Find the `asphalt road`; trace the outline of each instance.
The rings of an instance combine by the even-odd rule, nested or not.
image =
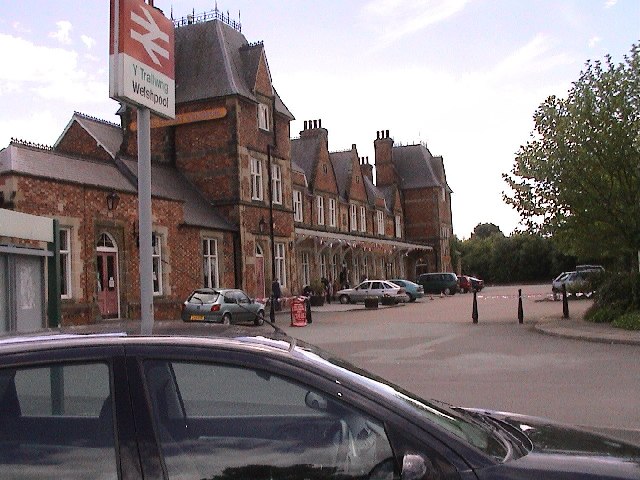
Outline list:
[[[614,345],[559,338],[541,334],[533,329],[533,323],[545,318],[559,318],[562,314],[562,302],[548,300],[549,285],[522,286],[523,293],[524,324],[518,324],[518,287],[487,287],[477,296],[479,323],[474,325],[471,319],[473,294],[427,297],[415,303],[366,311],[362,305],[332,307],[335,311],[314,311],[312,324],[305,328],[284,326],[293,336],[313,343],[426,398],[436,398],[453,404],[519,412],[600,429],[640,443],[640,346]],[[590,300],[569,301],[570,316],[581,316],[590,304]]]

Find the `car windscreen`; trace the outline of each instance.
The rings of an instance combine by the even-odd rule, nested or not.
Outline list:
[[[218,299],[220,294],[217,292],[194,292],[189,299],[189,303],[204,304],[215,303]]]
[[[393,384],[318,349],[311,347],[311,349],[302,349],[303,354],[314,359],[314,363],[319,362],[330,369],[335,369],[335,374],[347,377],[368,390],[382,393],[391,404],[396,404],[400,409],[408,408],[428,423],[435,424],[472,445],[487,454],[501,461],[505,459],[510,453],[510,448],[506,446],[503,438],[497,433],[496,429],[485,423],[479,421],[463,411],[439,402],[425,400]]]

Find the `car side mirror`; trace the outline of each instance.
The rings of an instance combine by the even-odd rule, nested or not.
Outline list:
[[[419,454],[408,454],[404,454],[401,475],[401,480],[429,480],[439,478],[436,473],[430,461],[421,455]]]

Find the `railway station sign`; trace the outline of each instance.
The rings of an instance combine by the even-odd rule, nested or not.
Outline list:
[[[174,26],[172,21],[164,16],[161,11],[141,0],[111,0],[110,51],[110,97],[136,106],[150,109],[153,113],[165,118],[175,118],[175,73],[174,50]]]

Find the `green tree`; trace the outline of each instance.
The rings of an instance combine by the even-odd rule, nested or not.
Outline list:
[[[493,235],[497,234],[501,236],[504,236],[503,232],[501,231],[499,227],[492,223],[481,223],[476,226],[472,234],[473,237],[482,238],[487,238]]]
[[[503,193],[504,200],[516,208],[529,231],[553,235],[566,254],[590,258],[631,259],[640,248],[640,47],[633,44],[631,52],[616,66],[608,56],[604,62],[589,62],[564,99],[552,96],[540,105],[534,115],[535,129],[526,145],[520,147],[511,172],[502,176],[512,191]]]

